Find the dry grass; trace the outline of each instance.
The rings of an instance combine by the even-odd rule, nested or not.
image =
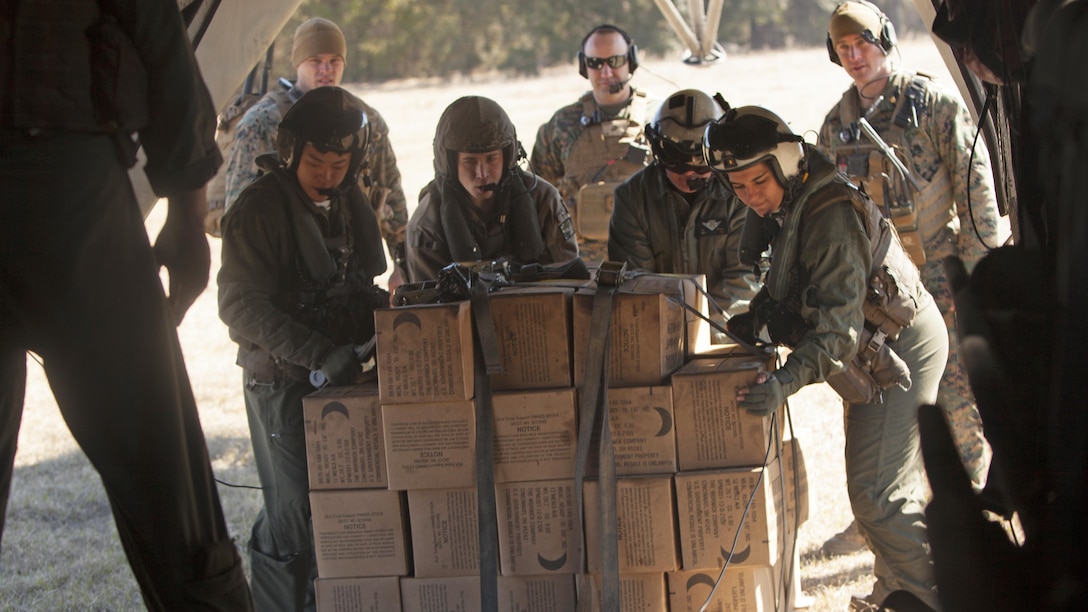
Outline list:
[[[143,607],[118,541],[108,504],[98,478],[67,431],[39,366],[28,360],[29,380],[14,481],[0,561],[0,608],[7,610],[129,610]],[[478,94],[494,98],[508,110],[526,147],[531,148],[537,126],[561,105],[574,100],[585,88],[573,68],[548,70],[537,78],[509,79],[491,77],[443,82],[402,82],[353,88],[382,113],[390,126],[410,204],[431,175],[433,129],[441,111],[459,95]],[[792,398],[793,426],[805,452],[809,473],[812,516],[799,532],[804,592],[815,597],[814,611],[844,610],[852,593],[868,592],[873,558],[869,552],[841,558],[824,558],[819,551],[822,542],[850,522],[843,471],[842,411],[836,396],[824,385],[810,387]],[[779,112],[801,132],[815,130],[848,81],[842,70],[828,62],[823,48],[732,56],[712,67],[689,67],[674,59],[646,59],[633,83],[660,96],[685,86],[720,92],[735,105],[761,104]],[[234,347],[216,313],[214,271],[218,269],[219,241],[212,238],[213,284],[192,308],[179,332],[217,476],[225,482],[257,485],[240,390],[241,372],[234,364]],[[231,534],[243,545],[260,503],[258,491],[219,487]],[[928,38],[901,44],[909,65],[948,77]],[[153,237],[165,217],[161,205],[147,221]]]

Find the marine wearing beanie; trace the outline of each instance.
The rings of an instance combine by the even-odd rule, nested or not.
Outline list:
[[[852,2],[842,2],[837,6],[831,16],[828,34],[832,43],[837,44],[842,37],[853,34],[861,35],[868,42],[884,46],[880,38],[884,21],[883,15],[877,7],[868,3]],[[894,40],[889,41],[889,46],[894,46]],[[886,52],[891,49],[885,47]]]
[[[312,18],[299,26],[295,33],[291,58],[293,66],[297,67],[310,57],[321,54],[333,54],[346,58],[346,41],[341,29],[334,23],[324,18]]]

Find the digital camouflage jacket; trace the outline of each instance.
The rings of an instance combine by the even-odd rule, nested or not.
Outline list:
[[[925,186],[950,179],[951,185],[942,190],[943,196],[925,203],[926,210],[918,210],[919,227],[927,262],[921,267],[924,279],[943,275],[938,269],[944,256],[957,255],[970,270],[990,249],[999,246],[998,221],[999,217],[989,155],[984,142],[980,137],[975,144],[976,127],[967,109],[958,98],[930,78],[907,72],[898,72],[890,76],[884,90],[882,99],[867,119],[887,143],[901,151],[909,151],[906,162]],[[858,96],[856,87],[852,86],[826,116],[819,135],[819,147],[833,158],[866,139],[852,128],[858,111],[849,112],[848,105],[856,109]],[[914,81],[923,85],[922,95],[912,108],[906,108],[904,118],[910,122],[901,132],[902,142],[891,137],[897,107]]]

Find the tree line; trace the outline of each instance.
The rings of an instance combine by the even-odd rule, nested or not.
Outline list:
[[[544,67],[571,63],[586,32],[596,24],[613,23],[631,34],[643,56],[678,56],[684,49],[653,0],[548,0],[539,2],[500,0],[305,0],[276,40],[275,73],[285,76],[295,73],[288,60],[295,27],[310,17],[325,17],[339,24],[347,39],[349,57],[344,82],[376,82],[405,78],[437,77],[498,70],[515,74],[534,74]],[[829,15],[839,0],[725,0],[717,41],[728,49],[771,49],[824,44]],[[877,4],[890,18],[899,34],[926,31],[911,0],[877,0]],[[671,0],[687,20],[689,2]]]

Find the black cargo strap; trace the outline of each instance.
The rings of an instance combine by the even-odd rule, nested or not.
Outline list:
[[[585,569],[584,532],[583,484],[589,451],[595,433],[599,432],[599,449],[598,474],[601,576],[601,612],[620,612],[620,603],[615,463],[609,423],[607,394],[610,358],[612,299],[624,276],[625,264],[605,261],[599,269],[590,325],[590,334],[586,354],[584,383],[579,408],[579,428],[574,479],[574,491],[577,522],[575,532],[580,535],[578,546],[578,609],[583,612],[593,609],[593,585]]]
[[[762,347],[749,343],[698,310],[683,300],[680,300],[680,304],[685,310],[694,314],[710,325],[713,329],[722,333],[747,351],[751,355],[762,358],[767,356],[774,350],[772,346]],[[711,304],[716,312],[724,316],[725,312],[717,303],[711,295],[699,284],[695,283],[696,288],[707,300],[708,304]]]
[[[498,546],[496,500],[494,470],[494,415],[490,379],[491,374],[502,373],[503,368],[498,352],[497,337],[490,309],[488,295],[491,283],[479,276],[470,289],[470,300],[475,326],[475,359],[474,390],[476,401],[476,456],[478,520],[478,542],[480,561],[480,590],[481,612],[498,612]]]

